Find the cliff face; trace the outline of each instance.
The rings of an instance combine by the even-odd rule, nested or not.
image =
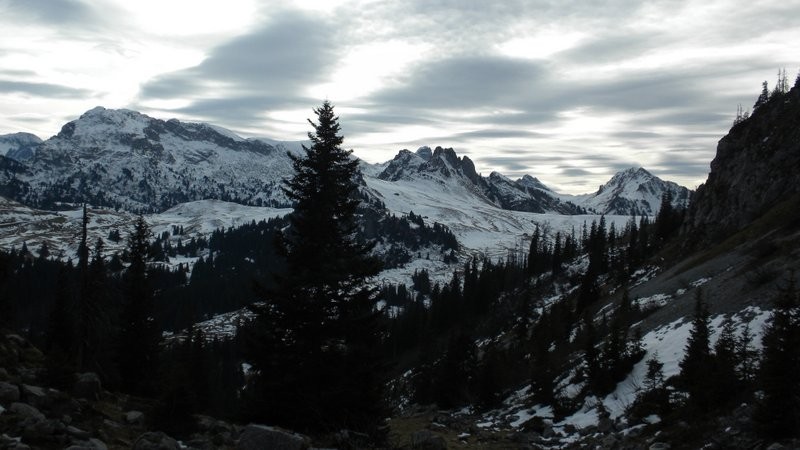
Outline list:
[[[768,102],[757,109],[750,118],[736,125],[719,141],[716,156],[711,163],[711,170],[707,182],[698,188],[691,202],[686,227],[695,236],[703,240],[718,241],[741,229],[768,211],[777,204],[800,192],[800,87],[796,86],[787,93],[773,96]]]

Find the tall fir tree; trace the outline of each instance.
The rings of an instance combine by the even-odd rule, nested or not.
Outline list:
[[[258,289],[264,305],[253,307],[258,316],[250,330],[247,357],[256,374],[248,385],[250,399],[246,412],[247,418],[265,421],[312,433],[347,428],[373,433],[378,429],[385,412],[382,393],[384,368],[380,356],[380,313],[376,310],[377,291],[366,286],[368,279],[378,273],[381,263],[369,254],[372,246],[355,240],[357,208],[360,202],[357,195],[360,173],[357,160],[350,158],[351,151],[341,149],[340,125],[330,102],[326,101],[316,110],[317,123],[308,120],[314,129],[309,135],[312,145],[304,148],[305,154],[302,158],[290,154],[295,173],[284,185],[284,192],[294,205],[294,212],[289,216],[290,226],[279,238],[277,244],[286,261],[286,273],[275,276],[276,288],[270,290]]]
[[[703,413],[708,411],[711,406],[712,381],[709,376],[712,368],[712,359],[710,347],[709,312],[703,298],[702,291],[697,289],[695,299],[695,306],[692,327],[685,351],[684,357],[679,364],[680,370],[679,381],[680,387],[689,394],[687,406],[695,413]]]
[[[117,353],[118,368],[123,390],[136,394],[152,394],[154,389],[153,383],[158,368],[158,353],[161,335],[154,318],[154,292],[149,282],[148,271],[150,229],[143,217],[139,215],[128,238],[128,250],[129,265],[123,275],[123,302],[120,320],[120,332]]]
[[[762,340],[763,348],[763,355],[758,376],[758,386],[764,393],[758,405],[755,416],[762,434],[771,438],[795,437],[800,435],[800,379],[798,375],[800,368],[800,300],[793,275],[787,285],[776,298],[773,311],[764,332]]]

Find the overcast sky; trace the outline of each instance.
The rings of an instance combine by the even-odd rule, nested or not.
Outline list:
[[[786,68],[792,85],[800,64],[800,1],[666,0],[631,1],[527,0],[268,1],[246,0],[0,0],[0,134],[27,130],[45,139],[92,107],[131,108],[158,118],[212,122],[242,134],[284,140],[304,140],[313,109],[327,97],[337,108],[347,148],[369,163],[389,160],[399,149],[441,145],[469,156],[484,175],[495,170],[513,178],[529,173],[562,193],[592,192],[618,170],[639,165],[659,176],[693,188],[705,180],[718,140],[728,131],[739,103],[750,108],[766,79],[772,88],[779,68]]]

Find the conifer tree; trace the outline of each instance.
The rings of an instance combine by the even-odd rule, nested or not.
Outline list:
[[[797,374],[800,369],[800,301],[793,276],[788,284],[776,298],[774,308],[763,335],[763,355],[758,376],[759,387],[763,392],[763,399],[759,402],[755,417],[760,426],[760,431],[771,438],[782,438],[800,435],[800,379]]]
[[[148,253],[150,232],[149,227],[141,215],[136,220],[128,239],[128,251],[129,265],[123,275],[123,302],[120,320],[120,332],[117,359],[123,390],[137,394],[151,394],[153,390],[153,381],[157,372],[158,352],[161,336],[155,321],[153,291],[149,284],[147,264],[149,259]]]
[[[753,106],[753,111],[755,112],[757,108],[765,104],[769,101],[770,96],[768,86],[768,82],[763,80],[762,87],[762,91],[758,98]]]
[[[708,411],[710,407],[710,401],[711,381],[709,375],[712,365],[710,346],[709,321],[709,313],[701,292],[698,288],[696,292],[694,314],[692,322],[692,327],[685,350],[685,354],[679,365],[680,367],[679,384],[689,394],[688,405],[694,412],[702,413]]]
[[[380,332],[375,290],[366,286],[366,281],[379,272],[379,261],[369,255],[372,246],[355,240],[358,181],[360,176],[358,161],[350,157],[351,151],[343,150],[338,119],[330,102],[326,101],[314,111],[318,122],[309,121],[315,131],[309,135],[312,145],[304,148],[304,157],[291,155],[295,174],[284,183],[284,192],[294,205],[294,212],[289,216],[290,226],[278,239],[279,248],[286,260],[286,273],[275,277],[277,287],[270,290],[258,289],[265,304],[254,307],[257,317],[249,337],[247,360],[252,364],[255,375],[248,386],[250,400],[246,414],[249,418],[278,424],[301,431],[321,432],[344,428],[374,433],[384,415],[382,391],[384,370],[379,356]]]

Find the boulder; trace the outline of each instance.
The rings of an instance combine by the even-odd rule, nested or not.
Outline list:
[[[100,378],[96,373],[90,372],[78,374],[73,390],[75,397],[94,401],[99,400],[102,389]]]
[[[132,449],[135,450],[179,450],[180,446],[176,440],[162,432],[146,432],[138,437],[134,443]]]
[[[44,414],[34,407],[25,403],[14,402],[16,403],[12,403],[9,409],[10,412],[18,415],[24,419],[31,419],[35,421],[44,421],[46,418]]]
[[[81,441],[73,444],[64,450],[108,450],[107,445],[102,441],[98,439],[92,438],[85,441]]]
[[[236,447],[237,450],[254,450],[263,449],[286,450],[304,450],[310,448],[310,439],[302,435],[275,427],[255,424],[250,424],[245,427],[240,437]]]
[[[433,433],[428,430],[420,430],[411,434],[411,449],[428,450],[443,450],[448,448],[447,443],[443,436]]]
[[[19,388],[15,385],[6,382],[0,381],[0,404],[8,404],[19,401],[20,397],[20,392]]]
[[[597,429],[600,433],[607,433],[613,429],[613,422],[609,417],[605,416],[606,417],[602,417],[598,420]]]
[[[140,411],[133,410],[125,413],[125,419],[126,423],[134,425],[142,425],[144,422],[144,414]]]

